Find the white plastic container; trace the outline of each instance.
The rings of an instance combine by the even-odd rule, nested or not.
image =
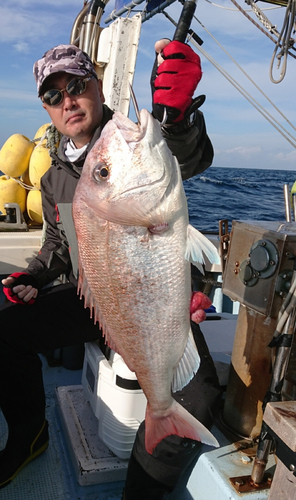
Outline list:
[[[100,362],[106,359],[96,342],[89,342],[85,344],[85,351],[83,367],[82,380],[82,384],[85,397],[89,401],[93,411],[96,417],[99,411],[97,407],[99,402],[98,395],[98,389],[99,367]]]
[[[135,373],[131,372],[118,354],[112,353],[110,360],[107,360],[95,342],[86,344],[86,350],[82,381],[84,392],[91,405],[94,412],[99,421],[98,424],[98,433],[99,437],[108,447],[112,451],[119,457],[123,459],[129,459],[138,427],[145,417],[146,403],[146,398],[138,384]]]

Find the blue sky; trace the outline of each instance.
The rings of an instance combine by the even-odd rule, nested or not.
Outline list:
[[[11,0],[0,5],[0,59],[1,63],[0,86],[0,148],[11,134],[20,133],[32,139],[39,126],[49,121],[36,95],[36,89],[32,71],[33,63],[48,49],[60,43],[68,43],[73,23],[83,4],[83,0],[17,0]],[[202,108],[206,119],[207,128],[215,149],[214,167],[230,167],[296,170],[296,150],[217,70],[204,54],[200,54],[202,62],[203,76],[195,95],[206,94],[207,99]],[[289,57],[286,76],[280,84],[272,84],[269,77],[269,68],[274,46],[270,40],[239,12],[234,10],[234,6],[230,0],[218,0],[214,3],[204,0],[199,0],[195,14],[201,23],[194,20],[192,27],[204,41],[202,49],[232,76],[295,137],[295,132],[250,83],[202,26],[206,28],[286,116],[292,123],[296,124],[295,101],[295,59]],[[143,22],[134,84],[134,88],[140,108],[151,109],[149,80],[154,58],[154,42],[162,37],[173,37],[174,27],[161,13],[147,22]],[[259,6],[266,9],[265,13],[281,31],[285,9],[275,9],[269,4],[259,2]],[[181,4],[177,2],[167,10],[176,21],[181,11]],[[105,28],[104,20],[114,8],[114,0],[110,0],[101,24]],[[247,4],[239,0],[242,8],[248,8]]]

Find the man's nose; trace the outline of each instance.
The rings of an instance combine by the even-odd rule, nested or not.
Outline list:
[[[64,108],[67,109],[72,109],[76,107],[77,106],[76,97],[77,96],[72,96],[65,92],[64,95]]]

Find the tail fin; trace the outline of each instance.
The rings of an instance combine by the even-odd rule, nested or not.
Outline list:
[[[173,400],[172,404],[167,412],[167,415],[159,417],[152,413],[148,403],[147,405],[145,421],[145,446],[148,453],[152,454],[153,450],[161,440],[170,435],[177,435],[181,437],[186,437],[214,447],[219,447],[219,443],[210,431],[177,402]]]

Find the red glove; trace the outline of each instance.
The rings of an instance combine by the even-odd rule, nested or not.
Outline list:
[[[8,300],[16,304],[28,304],[30,305],[34,303],[36,299],[33,298],[26,302],[21,298],[17,297],[19,296],[13,292],[12,288],[19,285],[23,285],[27,286],[30,285],[34,288],[38,288],[36,279],[32,276],[27,273],[22,272],[22,273],[17,272],[10,275],[14,280],[10,285],[3,285],[3,291]]]
[[[212,303],[208,296],[207,296],[201,292],[193,292],[191,299],[190,310],[190,314],[191,320],[195,322],[195,323],[199,323],[205,320],[206,319],[206,315],[205,310],[209,308],[212,304]]]
[[[167,112],[167,123],[176,123],[182,120],[186,111],[190,106],[192,102],[192,97],[201,78],[202,74],[201,66],[199,57],[188,45],[178,41],[172,41],[163,49],[162,56],[164,60],[157,68],[157,61],[155,64],[152,73],[151,83],[153,95],[153,114],[159,121],[163,121],[164,106]]]

